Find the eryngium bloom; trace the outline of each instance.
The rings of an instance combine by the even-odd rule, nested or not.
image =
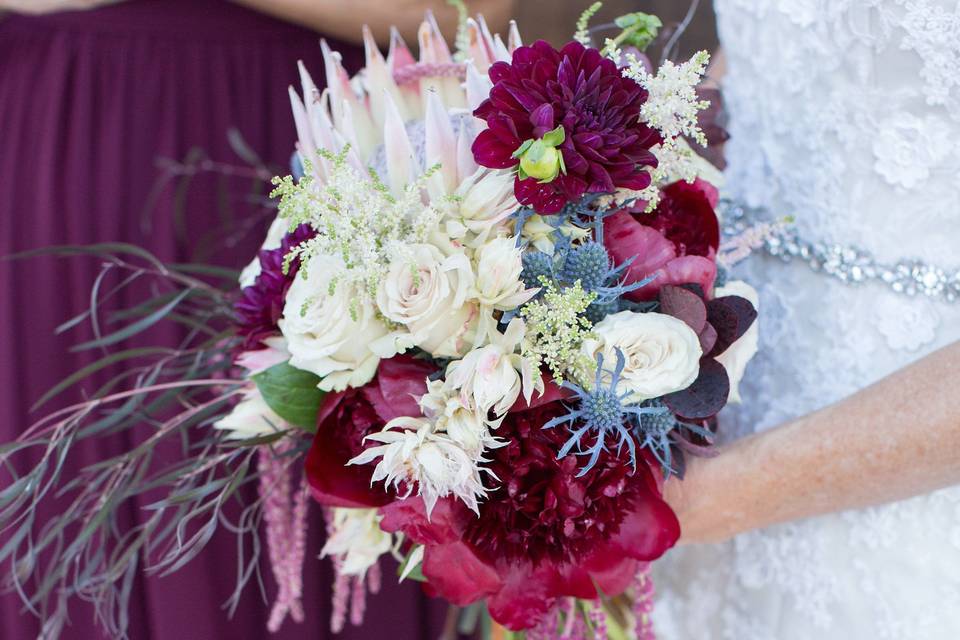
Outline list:
[[[641,190],[649,185],[651,179],[646,167],[656,167],[657,159],[649,149],[661,141],[658,133],[638,119],[648,93],[633,80],[623,77],[614,62],[595,50],[572,41],[558,51],[543,41],[514,50],[511,63],[497,62],[489,68],[489,76],[494,85],[488,98],[475,110],[474,115],[486,121],[488,128],[477,137],[472,148],[476,162],[489,168],[515,168],[519,163],[513,154],[525,141],[538,139],[558,126],[562,126],[566,137],[559,147],[566,170],[550,182],[540,182],[534,178],[516,179],[515,194],[520,203],[533,207],[538,213],[556,213],[567,203],[581,199],[585,193],[612,193],[618,188]]]

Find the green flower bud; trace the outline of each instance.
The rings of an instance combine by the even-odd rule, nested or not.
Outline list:
[[[562,172],[566,173],[562,154],[557,148],[565,140],[565,133],[561,125],[553,130],[546,133],[542,138],[534,140],[526,140],[513,154],[513,158],[518,158],[520,162],[519,173],[521,179],[533,178],[543,182],[551,182]]]

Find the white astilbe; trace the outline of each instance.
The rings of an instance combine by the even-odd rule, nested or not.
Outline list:
[[[708,145],[706,138],[699,125],[699,112],[709,106],[709,101],[700,100],[696,93],[696,87],[701,81],[710,59],[707,51],[699,51],[686,62],[678,65],[665,60],[656,73],[652,75],[641,60],[631,53],[626,55],[627,65],[623,70],[623,75],[634,80],[649,92],[647,99],[641,108],[640,119],[661,133],[663,142],[651,149],[658,159],[658,166],[651,171],[652,183],[644,190],[620,190],[600,203],[619,206],[628,201],[645,201],[647,213],[656,208],[660,197],[660,186],[681,179],[692,183],[702,168],[702,160],[685,141],[684,135],[704,146]]]
[[[364,439],[383,443],[369,448],[351,460],[347,464],[365,464],[378,460],[371,482],[384,481],[386,485],[398,489],[403,485],[407,486],[404,498],[412,494],[415,489],[424,502],[429,517],[438,499],[452,495],[460,499],[474,512],[478,514],[478,501],[487,493],[480,475],[484,472],[492,476],[492,472],[480,465],[486,459],[473,457],[447,434],[436,432],[433,419],[426,418],[400,417],[390,421],[381,432],[369,435]]]
[[[314,178],[309,170],[296,184],[291,177],[274,178],[275,188],[270,197],[280,197],[279,212],[292,228],[305,223],[318,232],[315,237],[294,248],[285,258],[288,262],[299,256],[302,262],[301,273],[309,270],[310,259],[317,255],[338,256],[342,265],[332,279],[334,287],[342,284],[354,285],[372,299],[381,280],[394,260],[408,257],[411,245],[426,242],[441,217],[440,210],[429,204],[424,204],[422,194],[425,184],[435,170],[431,169],[403,189],[399,196],[394,196],[375,174],[364,175],[346,161],[346,152],[336,155],[324,154],[331,164],[326,181],[322,184]]]
[[[655,75],[647,71],[642,61],[632,54],[627,54],[628,65],[623,70],[624,76],[633,79],[648,91],[648,97],[641,109],[641,120],[659,131],[665,139],[665,144],[680,136],[688,136],[706,147],[706,139],[698,123],[698,112],[708,107],[709,103],[698,98],[695,90],[706,70],[710,56],[705,50],[695,53],[688,62],[678,65],[665,60]]]
[[[332,532],[321,551],[321,557],[336,556],[341,558],[340,575],[363,576],[377,561],[379,557],[390,550],[392,545],[392,536],[381,529],[379,525],[382,518],[375,509],[347,508],[333,508]]]

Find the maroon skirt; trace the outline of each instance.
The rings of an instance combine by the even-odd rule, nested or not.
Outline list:
[[[193,181],[185,202],[178,204],[174,183],[161,184],[163,162],[200,154],[220,163],[243,165],[228,141],[228,131],[236,130],[260,159],[284,172],[296,138],[286,88],[298,84],[296,61],[301,58],[320,83],[323,69],[317,35],[226,2],[211,0],[133,0],[97,10],[39,17],[9,16],[0,19],[0,256],[48,245],[122,241],[141,245],[163,259],[204,261],[238,268],[253,256],[265,228],[250,200],[251,180],[204,173]],[[0,260],[0,441],[10,441],[38,415],[28,409],[46,390],[96,357],[67,352],[70,345],[89,337],[81,332],[55,337],[54,327],[84,309],[100,266],[96,260],[36,258],[24,261]],[[202,555],[170,578],[138,578],[130,600],[130,639],[264,639],[269,608],[252,585],[231,621],[221,606],[233,591],[237,551],[231,535],[221,531]],[[443,610],[428,604],[414,583],[397,586],[387,573],[382,593],[369,599],[366,626],[341,633],[342,638],[388,637],[397,640],[431,637]],[[313,509],[305,572],[305,624],[286,623],[276,638],[329,638],[331,572],[328,561],[317,560],[324,528],[318,509]],[[15,595],[0,598],[0,636],[5,640],[37,638],[38,621],[23,610]],[[91,607],[76,606],[63,638],[99,638]],[[80,444],[67,470],[95,460],[106,452]],[[357,48],[331,43],[343,52],[347,66],[355,68],[362,62]],[[114,374],[114,370],[88,380],[92,390]],[[44,410],[76,400],[76,394],[65,394]],[[141,518],[137,504],[129,508],[129,526]],[[158,330],[152,338],[174,340]],[[266,570],[268,594],[275,593]]]

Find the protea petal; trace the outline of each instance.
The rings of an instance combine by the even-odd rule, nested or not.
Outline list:
[[[384,142],[387,163],[388,183],[394,195],[399,196],[407,185],[414,179],[415,157],[413,147],[407,134],[405,125],[395,101],[388,94],[384,94],[385,106]]]
[[[485,73],[482,74],[473,64],[468,63],[466,69],[466,95],[468,108],[472,111],[476,109],[489,95],[492,86],[491,82]]]
[[[522,40],[519,31],[518,26],[515,20],[511,20],[510,23],[508,37],[508,49],[511,54],[519,47],[523,46]]]
[[[493,61],[492,41],[488,44],[481,30],[480,26],[476,20],[470,18],[467,22],[468,54],[469,58],[478,69],[484,74]]]
[[[457,140],[457,170],[458,174],[457,183],[461,183],[474,173],[479,167],[475,161],[471,147],[473,137],[468,131],[468,125],[465,121],[461,127]]]
[[[427,12],[427,18],[421,25],[418,32],[418,36],[420,51],[420,60],[421,64],[440,65],[452,64],[453,59],[448,46],[442,35],[432,12]],[[463,93],[459,81],[456,77],[444,76],[424,77],[420,82],[420,94],[424,95],[431,90],[436,90],[441,94],[444,104],[451,108],[464,107]]]
[[[445,194],[452,194],[457,188],[457,142],[447,110],[436,93],[429,93],[427,99],[425,121],[425,170],[439,161],[440,170],[436,177],[442,182]]]
[[[375,137],[377,131],[363,123],[359,128],[354,123],[354,111],[350,102],[344,101],[341,109],[342,117],[342,123],[339,132],[350,146],[346,159],[361,173],[365,173],[365,158],[369,157],[370,152],[376,143]]]
[[[316,152],[317,148],[312,131],[304,105],[294,88],[290,86],[288,91],[294,118],[295,128],[297,133],[298,143],[297,147],[302,157],[308,159],[312,164],[315,170],[319,169],[319,160]]]
[[[395,27],[391,27],[391,39],[386,62],[391,75],[394,76],[406,67],[416,64],[416,60],[399,32]],[[407,113],[413,115],[422,113],[422,108],[419,87],[419,83],[409,83],[398,86]]]
[[[511,53],[498,33],[494,37],[494,50],[495,56],[498,61],[507,61],[511,59]]]
[[[399,87],[395,83],[388,65],[376,43],[369,27],[364,24],[363,31],[364,47],[366,56],[365,77],[366,90],[369,97],[371,117],[378,131],[383,126],[385,118],[385,109],[383,99],[384,93],[389,93],[394,99],[404,119],[411,119],[414,114],[410,113],[407,105],[401,96]]]

